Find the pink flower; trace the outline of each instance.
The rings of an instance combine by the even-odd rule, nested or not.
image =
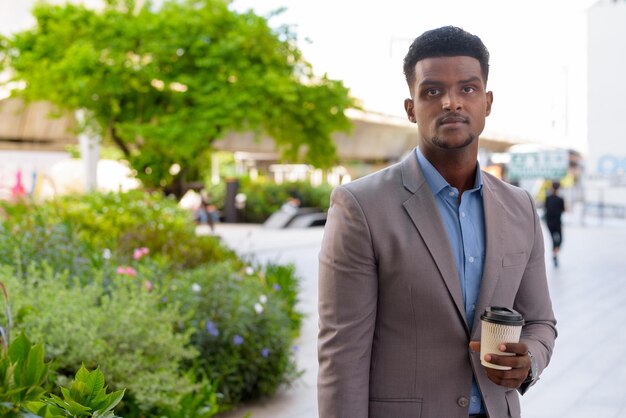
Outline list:
[[[140,248],[136,248],[133,252],[133,257],[135,260],[139,260],[140,259],[144,256],[148,254],[149,254],[149,249],[146,247],[142,247]]]
[[[151,292],[153,288],[153,285],[151,281],[147,280],[144,281],[144,286],[148,292]]]
[[[118,274],[130,276],[135,276],[137,275],[137,271],[133,268],[129,266],[119,266],[116,271]]]

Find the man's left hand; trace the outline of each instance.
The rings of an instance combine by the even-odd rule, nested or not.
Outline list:
[[[505,356],[494,354],[486,354],[484,360],[492,364],[511,367],[511,370],[499,370],[483,366],[490,380],[495,383],[502,386],[512,388],[519,388],[528,376],[531,365],[531,360],[528,354],[528,346],[524,343],[504,343],[499,346],[500,351],[505,352],[514,353],[514,356]],[[480,342],[473,340],[470,344],[470,349],[476,352],[480,352]]]

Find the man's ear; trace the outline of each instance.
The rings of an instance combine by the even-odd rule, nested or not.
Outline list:
[[[413,100],[410,98],[406,98],[404,101],[404,107],[407,114],[408,120],[413,123],[417,123],[414,111],[414,107]]]
[[[493,101],[493,93],[492,91],[488,91],[486,94],[487,103],[486,108],[486,116],[489,116],[491,112],[491,109]]]

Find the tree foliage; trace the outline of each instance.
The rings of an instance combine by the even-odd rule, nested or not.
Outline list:
[[[14,94],[33,100],[47,100],[62,108],[86,110],[89,122],[102,134],[103,138],[114,142],[147,186],[163,187],[184,179],[197,180],[212,144],[229,133],[250,131],[271,136],[285,159],[292,161],[304,160],[318,167],[328,167],[336,161],[336,151],[330,135],[336,131],[348,131],[352,125],[343,110],[355,105],[343,82],[316,76],[296,46],[296,36],[289,27],[271,28],[267,18],[258,16],[251,11],[242,13],[231,10],[228,0],[166,0],[158,7],[146,1],[141,7],[133,0],[108,0],[101,10],[93,10],[77,4],[55,5],[40,3],[32,10],[37,24],[31,29],[0,40],[0,60],[12,69],[13,81],[24,81]],[[179,164],[181,172],[169,173],[172,164]]]

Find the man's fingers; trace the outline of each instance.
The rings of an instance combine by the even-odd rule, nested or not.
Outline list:
[[[484,359],[488,362],[496,365],[509,367],[513,369],[528,368],[528,364],[525,357],[521,356],[505,356],[493,354],[487,354]]]
[[[518,355],[526,355],[528,352],[528,348],[526,344],[524,343],[504,343],[499,346],[500,351],[512,353],[514,353]]]

